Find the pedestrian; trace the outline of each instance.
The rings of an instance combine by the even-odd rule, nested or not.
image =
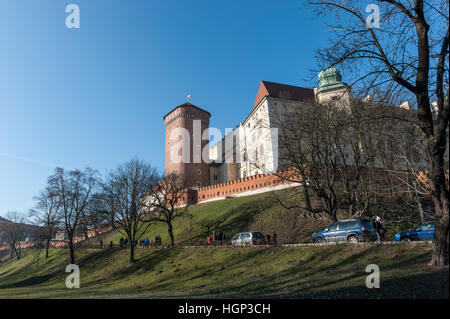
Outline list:
[[[223,234],[220,230],[219,228],[218,233],[218,239],[220,243],[221,246],[222,244],[223,238]]]
[[[126,238],[124,242],[126,248],[127,246],[128,248],[128,238]]]
[[[111,250],[113,247],[113,243],[114,242],[110,241],[110,245],[109,246]]]
[[[269,244],[270,246],[271,235],[269,234],[266,235],[267,240],[267,244]]]
[[[124,243],[124,239],[122,238],[120,238],[119,244],[121,249],[123,249]]]
[[[100,240],[100,248],[104,247],[103,246],[103,242],[104,241]]]
[[[381,222],[381,218],[377,216],[374,216],[372,223],[373,227],[374,228],[376,232],[377,238],[376,242],[380,242],[384,239],[383,232],[384,234],[384,230]]]
[[[277,245],[277,235],[275,231],[274,231],[272,236],[273,244],[276,245]]]
[[[208,245],[212,244],[211,243],[211,237],[209,234],[206,239],[207,246]]]

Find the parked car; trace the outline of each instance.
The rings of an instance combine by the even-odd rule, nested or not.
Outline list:
[[[422,224],[415,228],[409,231],[399,233],[395,235],[395,240],[398,241],[431,241],[434,239],[435,229],[435,223],[434,221]]]
[[[335,222],[328,227],[324,231],[317,232],[312,235],[312,240],[314,243],[337,242],[344,242],[355,243],[365,241],[375,241],[377,237],[371,221],[362,219],[350,219]]]
[[[243,232],[235,235],[231,240],[231,244],[234,245],[250,245],[265,244],[266,242],[265,238],[262,233],[258,232]]]

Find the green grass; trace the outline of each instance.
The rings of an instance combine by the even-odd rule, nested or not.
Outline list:
[[[22,259],[8,261],[0,264],[0,298],[103,298],[186,297],[191,298],[232,297],[352,298],[448,298],[448,268],[441,269],[425,266],[431,255],[431,245],[426,243],[417,245],[349,245],[306,247],[252,248],[211,248],[137,249],[138,261],[132,265],[127,264],[128,251],[117,249],[84,249],[78,251],[77,258],[81,273],[81,289],[65,289],[65,265],[69,264],[67,249],[52,250],[50,259],[46,260],[42,251],[28,250]],[[366,266],[375,263],[381,268],[381,289],[369,289],[365,288]]]
[[[431,259],[431,247],[430,243],[397,245],[351,245],[265,248],[181,248],[169,249],[139,248],[136,252],[137,263],[128,265],[128,250],[118,250],[117,244],[122,234],[116,230],[101,236],[105,244],[113,239],[116,249],[94,249],[77,247],[76,252],[76,262],[81,271],[81,289],[69,289],[65,288],[65,266],[70,264],[68,249],[51,249],[49,259],[44,259],[44,251],[26,250],[20,260],[6,260],[7,254],[0,263],[0,298],[155,298],[186,297],[191,298],[236,297],[352,298],[448,298],[448,268],[432,268],[425,265]],[[219,228],[230,237],[238,232],[252,230],[267,232],[277,231],[279,242],[310,242],[312,232],[322,229],[330,223],[326,219],[309,216],[295,210],[283,210],[271,197],[271,193],[212,202],[189,208],[192,215],[192,243],[203,242],[208,233]],[[381,289],[367,289],[365,285],[365,267],[370,264],[377,264],[381,271]],[[189,218],[183,217],[174,222],[175,241],[180,244],[189,244]],[[168,244],[166,224],[159,223],[151,226],[145,235],[153,239],[156,232],[162,236],[163,244]],[[277,192],[282,196],[301,200],[300,196],[286,190]],[[398,225],[397,219],[384,221],[393,225]],[[88,242],[95,243],[100,239],[95,237]],[[346,218],[345,212],[341,212],[340,218]]]

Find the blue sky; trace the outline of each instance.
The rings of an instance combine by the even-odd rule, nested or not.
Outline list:
[[[164,127],[162,117],[175,106],[185,102],[187,93],[193,94],[190,102],[212,112],[211,126],[222,129],[235,126],[247,116],[253,105],[259,82],[265,80],[310,87],[317,83],[310,70],[316,67],[314,49],[325,46],[329,35],[321,21],[313,19],[312,11],[304,7],[300,1],[288,0],[281,1],[157,0],[38,0],[0,0],[0,216],[11,210],[25,212],[33,206],[33,198],[44,186],[55,165],[70,168],[94,167],[102,173],[133,157],[146,160],[162,170],[164,165]],[[67,29],[65,7],[71,3],[79,5],[81,13],[81,29]]]

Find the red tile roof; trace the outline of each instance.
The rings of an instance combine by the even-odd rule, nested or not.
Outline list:
[[[273,82],[265,81],[261,81],[260,84],[253,108],[255,108],[265,96],[269,96],[273,97],[304,101],[307,100],[314,100],[314,90],[312,89],[283,84]]]

